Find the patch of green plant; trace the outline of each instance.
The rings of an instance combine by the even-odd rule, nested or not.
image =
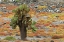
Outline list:
[[[35,27],[36,22],[34,21],[33,20],[31,27],[32,27],[32,31],[35,32],[37,29],[36,25]]]
[[[33,20],[32,25],[35,25],[37,23],[34,21]]]
[[[3,39],[6,40],[13,41],[17,39],[11,36],[9,36]]]

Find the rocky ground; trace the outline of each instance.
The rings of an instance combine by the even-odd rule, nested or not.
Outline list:
[[[39,6],[36,4],[32,4],[34,3],[30,4],[29,3],[30,9],[31,9],[29,13],[32,17],[32,20],[35,21],[36,21],[35,27],[36,26],[38,30],[39,31],[33,32],[30,30],[27,35],[27,39],[30,41],[24,41],[20,40],[20,32],[18,28],[18,26],[16,29],[12,30],[10,24],[9,26],[11,18],[13,17],[14,13],[12,13],[12,10],[16,8],[17,7],[15,4],[15,7],[12,3],[12,5],[8,4],[10,5],[2,4],[0,4],[0,36],[1,42],[38,42],[36,41],[43,42],[64,42],[64,5],[63,7],[64,3],[62,4],[59,3],[57,6],[55,2],[55,4],[53,3],[50,4],[50,3],[47,5],[43,5],[43,7],[40,3]],[[14,41],[3,40],[5,37],[10,36],[10,35],[14,37],[15,38],[17,39]],[[16,36],[17,33],[19,36]],[[59,5],[60,7],[58,7]],[[61,6],[61,5],[62,5],[63,6]],[[36,8],[36,6],[37,6],[37,7]],[[48,6],[48,7],[47,8],[47,6]]]

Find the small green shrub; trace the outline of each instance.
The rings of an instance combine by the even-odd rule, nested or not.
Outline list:
[[[6,40],[13,41],[17,39],[11,36],[9,36],[3,39]]]

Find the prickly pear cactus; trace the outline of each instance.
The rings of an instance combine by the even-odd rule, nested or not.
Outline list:
[[[15,29],[17,24],[19,20],[21,20],[23,15],[26,15],[29,11],[30,10],[26,4],[23,4],[21,5],[17,8],[12,11],[15,13],[14,16],[11,20],[10,26],[11,25],[13,29]]]

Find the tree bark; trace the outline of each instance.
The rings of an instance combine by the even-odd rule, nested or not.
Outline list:
[[[20,28],[21,40],[25,40],[27,35],[25,34],[27,34],[26,31],[27,33],[25,26],[24,28],[24,24],[23,23],[21,28],[20,26]]]
[[[27,32],[26,27],[24,23],[22,23],[22,19],[21,22],[20,20],[18,24],[19,26],[21,38],[21,40],[25,40],[27,36]]]

